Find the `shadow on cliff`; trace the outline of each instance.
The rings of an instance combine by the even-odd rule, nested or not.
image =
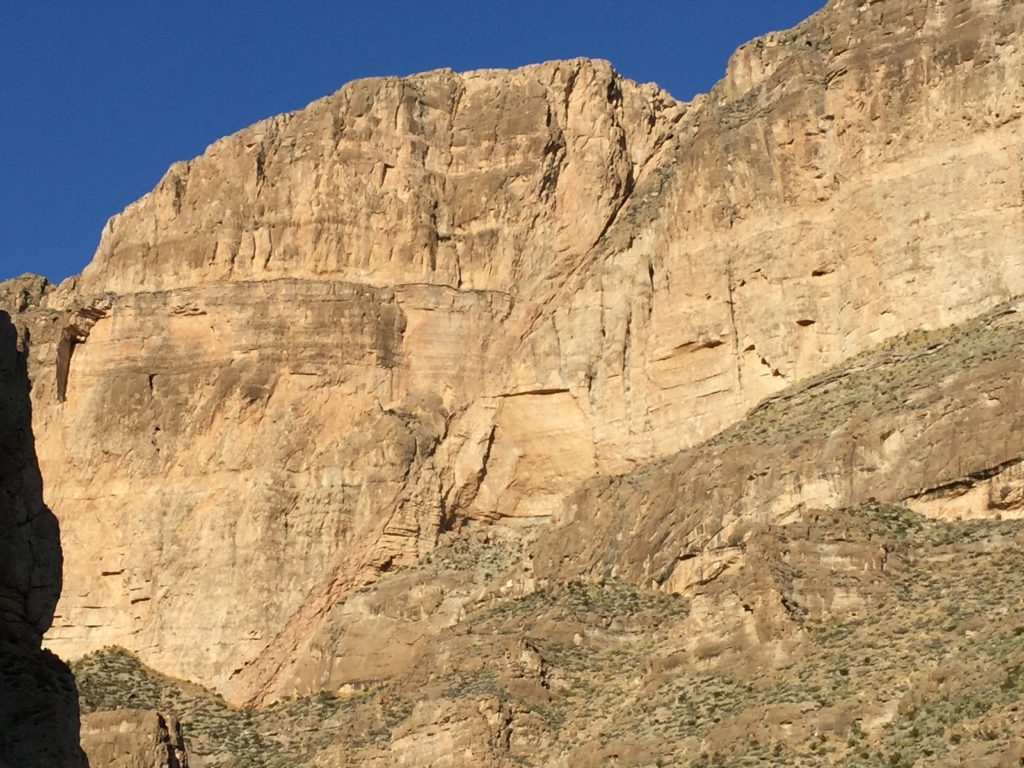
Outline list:
[[[50,627],[62,584],[62,554],[58,521],[43,501],[42,480],[35,451],[31,417],[30,385],[27,373],[25,343],[19,344],[19,331],[8,313],[0,310],[0,768],[84,768],[88,764],[79,744],[79,711],[76,685],[67,665],[41,647],[43,633]]]

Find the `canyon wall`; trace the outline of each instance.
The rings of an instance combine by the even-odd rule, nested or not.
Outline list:
[[[29,329],[34,428],[48,502],[64,530],[67,584],[47,646],[70,657],[116,642],[163,672],[212,685],[234,700],[265,700],[308,689],[295,668],[340,598],[432,550],[440,533],[470,524],[566,522],[563,501],[591,476],[625,473],[693,446],[737,421],[756,402],[899,333],[964,321],[1024,290],[1021,121],[1024,7],[991,0],[837,0],[793,30],[767,35],[738,50],[717,87],[687,103],[621,77],[605,62],[578,60],[522,68],[357,81],[300,111],[267,120],[213,144],[201,157],[171,167],[156,189],[107,223],[96,257],[83,273],[22,306],[14,319]],[[661,576],[660,548],[639,537],[618,571],[643,582]],[[579,550],[570,525],[541,559]],[[580,569],[595,569],[596,556],[580,554]]]

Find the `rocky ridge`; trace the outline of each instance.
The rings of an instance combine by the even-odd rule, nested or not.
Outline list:
[[[126,698],[179,715],[203,765],[298,766],[412,765],[491,766],[719,765],[840,766],[1012,766],[1024,755],[1023,663],[1024,607],[1019,597],[1024,519],[1019,475],[1001,461],[1002,440],[998,433],[972,466],[992,465],[926,492],[903,488],[842,508],[795,502],[781,515],[746,509],[745,524],[679,558],[668,579],[642,588],[623,580],[646,581],[634,572],[598,571],[565,540],[589,542],[656,540],[651,521],[664,518],[668,528],[693,539],[687,483],[675,471],[681,466],[703,468],[694,475],[736,476],[706,462],[724,442],[745,458],[765,442],[766,413],[776,406],[772,472],[785,479],[799,474],[808,486],[845,485],[853,477],[885,491],[895,464],[808,467],[807,453],[828,457],[830,444],[851,429],[872,436],[901,416],[910,435],[921,409],[967,414],[979,397],[997,393],[1017,410],[1005,419],[1007,436],[1019,432],[1024,400],[1010,390],[1023,380],[1024,311],[1014,302],[963,326],[899,338],[765,404],[725,434],[650,469],[583,488],[569,507],[595,510],[551,530],[499,526],[444,536],[433,553],[352,593],[330,610],[306,662],[320,693],[253,709],[236,709],[211,693],[149,671],[125,651],[99,651],[74,664],[86,711],[123,705]],[[934,443],[908,440],[898,463],[915,466],[951,439],[940,419]],[[626,503],[641,511],[634,531],[607,528]],[[555,576],[546,564],[557,538],[569,554]],[[885,384],[896,394],[870,408],[858,399]],[[696,484],[693,496],[705,498],[706,513],[730,508]],[[651,550],[661,557],[679,550],[669,538]],[[932,502],[937,493],[946,500],[937,516]]]

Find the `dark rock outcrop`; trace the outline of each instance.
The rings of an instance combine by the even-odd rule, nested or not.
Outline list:
[[[33,445],[29,388],[20,335],[7,313],[0,310],[0,768],[76,768],[88,765],[79,745],[79,714],[76,686],[67,666],[52,654],[41,649],[42,634],[49,628],[61,587],[62,556],[57,520],[42,500],[42,482]]]

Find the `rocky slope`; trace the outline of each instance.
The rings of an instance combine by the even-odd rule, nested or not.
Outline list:
[[[25,369],[24,340],[13,325],[8,312],[0,309],[0,768],[84,768],[86,761],[79,747],[78,704],[75,683],[66,665],[41,647],[42,635],[49,627],[61,588],[61,550],[57,520],[43,502],[41,478],[33,449],[28,377]],[[20,305],[20,285],[9,284],[0,294],[0,306],[7,307],[14,296]]]
[[[321,693],[255,709],[235,709],[209,691],[159,675],[123,651],[99,651],[75,663],[85,711],[112,709],[130,702],[177,713],[202,765],[289,766],[584,766],[935,766],[1010,767],[1024,757],[1024,603],[1024,518],[1019,465],[1002,461],[1005,439],[1019,440],[1024,398],[1014,390],[1024,379],[1024,307],[1013,303],[961,327],[898,339],[764,405],[724,435],[641,472],[589,485],[576,496],[579,510],[571,528],[529,529],[499,526],[446,537],[430,555],[351,594],[330,611],[307,662],[321,669]],[[736,477],[737,470],[722,467],[718,448],[727,443],[741,462],[762,447],[770,423],[774,448],[765,477],[802,477],[805,485],[824,487],[854,476],[882,498],[833,509],[766,491],[785,511],[759,512],[750,498],[743,528],[736,524],[697,554],[684,553],[659,589],[640,588],[614,576],[585,573],[592,561],[570,543],[622,541],[620,560],[640,535],[657,540],[650,521],[662,519],[692,541],[690,485],[678,468],[703,466],[703,476]],[[964,452],[967,475],[924,493],[896,482],[895,464],[922,468],[952,435],[937,417],[935,442],[909,439],[924,413],[970,414],[980,398],[1001,400],[991,421],[962,422],[959,435],[996,429],[988,446]],[[867,437],[891,429],[904,445],[898,462],[859,462],[837,470],[828,457],[852,430]],[[729,509],[724,494],[695,486],[710,525],[718,528]],[[570,555],[555,578],[544,575],[556,539]],[[635,509],[638,531],[608,526]],[[675,539],[650,548],[658,556],[679,551]],[[538,581],[524,588],[532,570]]]
[[[1024,290],[1021,238],[1021,5],[990,0],[836,0],[796,29],[764,37],[738,50],[717,88],[687,104],[623,79],[602,61],[555,62],[514,71],[438,72],[355,82],[298,112],[267,120],[212,145],[202,157],[173,166],[155,190],[109,222],[96,257],[82,275],[50,291],[18,319],[30,328],[34,426],[48,501],[64,527],[68,582],[48,644],[69,657],[118,642],[164,673],[200,681],[241,702],[313,691],[319,674],[305,668],[329,611],[353,589],[429,553],[442,532],[477,523],[533,524],[561,516],[562,502],[587,477],[625,472],[698,443],[729,425],[758,400],[901,332],[962,321]],[[619,570],[643,580],[660,576],[640,543]]]

